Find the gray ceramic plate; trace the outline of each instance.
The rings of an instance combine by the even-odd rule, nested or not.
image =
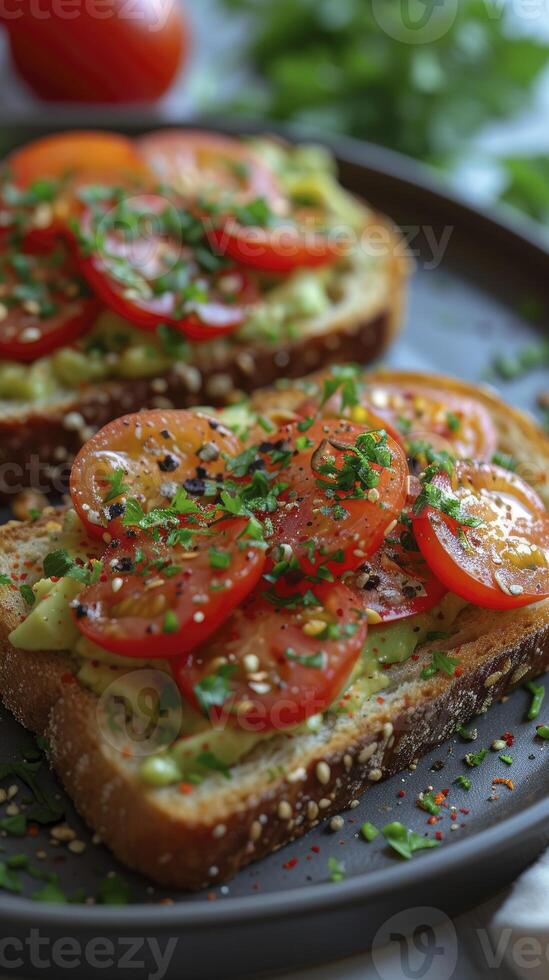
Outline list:
[[[506,730],[515,735],[510,769],[492,751],[473,775],[469,793],[453,783],[459,774],[471,775],[462,758],[471,747],[457,738],[434,750],[416,769],[370,789],[358,808],[346,814],[343,830],[333,834],[321,826],[301,840],[242,872],[224,888],[194,896],[162,892],[119,866],[102,846],[96,846],[53,778],[45,771],[40,778],[67,806],[67,820],[88,847],[80,857],[50,845],[47,830],[35,839],[6,838],[1,842],[7,853],[29,852],[35,865],[59,873],[64,891],[95,896],[106,874],[115,870],[131,888],[130,906],[39,905],[25,897],[0,892],[0,915],[4,934],[22,943],[6,953],[14,975],[43,976],[29,938],[34,927],[48,941],[44,955],[53,956],[53,940],[72,938],[81,978],[105,976],[105,960],[121,965],[132,956],[139,976],[157,976],[157,951],[167,949],[168,977],[239,977],[315,962],[365,949],[391,914],[422,905],[453,913],[477,902],[517,874],[538,853],[549,838],[549,771],[545,745],[534,738],[535,725],[524,721],[529,695],[520,691],[478,721],[478,739],[472,748],[487,747]],[[494,357],[536,342],[547,328],[549,304],[549,256],[539,242],[445,194],[426,171],[392,154],[350,140],[335,144],[345,184],[394,216],[408,229],[418,253],[405,330],[387,359],[390,365],[454,373],[475,382],[483,379]],[[441,846],[406,863],[385,847],[382,838],[368,845],[356,835],[366,818],[379,826],[396,819],[419,832],[425,832],[427,815],[415,805],[416,796],[429,785],[450,789],[448,800],[458,808],[455,821],[444,809]],[[540,370],[500,386],[508,401],[534,411],[536,393],[548,384]],[[0,712],[1,759],[15,759],[32,740],[8,715]],[[512,777],[515,788],[498,787],[498,799],[490,800],[495,776]],[[330,881],[329,857],[344,865],[344,881]],[[433,242],[446,244],[440,265],[433,269]],[[42,886],[23,875],[26,897]],[[93,941],[104,938],[107,952],[96,956]],[[28,137],[29,131],[10,134],[11,141]],[[64,964],[51,960],[61,977]],[[535,324],[524,316],[535,313]]]

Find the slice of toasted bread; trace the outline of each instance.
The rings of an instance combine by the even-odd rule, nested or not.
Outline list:
[[[420,675],[434,647],[441,650],[441,640],[418,647],[419,660],[410,660],[390,671],[391,684],[381,702],[372,697],[352,716],[329,714],[319,732],[293,735],[281,734],[257,746],[232,771],[231,781],[215,773],[186,796],[173,787],[154,789],[143,784],[137,775],[139,761],[115,750],[100,734],[96,697],[73,679],[71,659],[64,653],[30,653],[12,648],[8,635],[26,613],[23,601],[14,589],[0,590],[0,681],[4,702],[24,725],[45,735],[51,746],[51,761],[79,810],[120,859],[165,885],[193,889],[225,879],[251,860],[257,859],[300,835],[323,818],[348,807],[369,785],[396,773],[486,708],[510,689],[545,670],[549,664],[549,600],[519,610],[492,612],[469,606],[461,612],[443,649],[460,658],[460,677],[438,674],[426,681]],[[54,548],[62,526],[53,511],[32,525],[11,523],[0,531],[0,572],[11,574],[23,561],[30,580],[38,576],[43,556]],[[504,450],[518,451],[518,444],[508,444],[510,418],[514,418],[524,451],[547,473],[549,466],[549,443],[526,417],[511,410],[492,394],[482,395],[501,434]],[[477,395],[470,386],[459,383],[460,390]]]
[[[364,239],[345,263],[337,293],[324,313],[295,323],[295,339],[275,343],[233,339],[226,343],[208,342],[193,346],[193,362],[178,364],[162,377],[118,380],[86,385],[57,399],[41,403],[0,402],[0,498],[11,496],[29,485],[46,492],[52,488],[61,493],[66,487],[66,474],[72,458],[90,435],[114,418],[145,408],[227,404],[258,386],[270,384],[282,375],[297,377],[331,362],[359,361],[368,364],[390,345],[400,325],[409,266],[401,236],[387,219],[367,210],[368,220],[364,230]],[[383,255],[368,255],[368,234],[384,234]]]

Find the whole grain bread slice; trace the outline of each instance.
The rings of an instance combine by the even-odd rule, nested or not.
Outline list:
[[[195,405],[223,405],[234,401],[261,385],[269,385],[282,375],[296,378],[332,362],[358,361],[365,364],[372,362],[391,344],[401,324],[405,292],[410,265],[401,236],[388,219],[367,210],[368,220],[364,230],[364,240],[345,264],[337,293],[326,311],[305,321],[296,320],[295,338],[272,343],[260,340],[232,340],[228,343],[208,342],[194,346],[192,362],[176,364],[167,374],[160,377],[117,380],[85,385],[58,398],[42,403],[0,403],[0,499],[7,498],[29,486],[47,492],[52,489],[62,493],[66,488],[68,472],[72,459],[83,443],[97,430],[113,419],[145,408],[168,407],[183,408]],[[368,235],[383,233],[383,254],[368,255]]]
[[[352,717],[329,714],[319,732],[295,735],[281,734],[258,746],[233,769],[231,781],[215,773],[186,796],[175,787],[153,789],[138,779],[138,761],[125,752],[116,752],[100,733],[96,697],[74,680],[72,659],[65,653],[30,653],[12,648],[8,634],[27,613],[18,591],[7,588],[0,590],[0,684],[4,703],[25,726],[46,736],[51,748],[51,762],[80,812],[122,861],[166,886],[195,889],[221,881],[245,865],[301,835],[320,820],[350,806],[367,787],[403,769],[518,684],[543,672],[549,665],[549,600],[511,612],[491,612],[468,606],[458,616],[450,638],[442,642],[446,652],[460,659],[460,677],[438,674],[426,681],[420,675],[434,647],[441,650],[441,640],[418,647],[419,659],[391,669],[391,686],[383,691],[383,702],[370,698]],[[53,510],[32,525],[13,523],[0,530],[0,573],[12,574],[24,564],[30,582],[39,575],[44,554],[54,549],[61,535],[61,521]],[[549,443],[526,416],[511,410],[493,394],[485,394],[506,451],[520,448],[508,443],[509,418],[514,418],[525,451],[547,473],[549,466]],[[473,388],[460,382],[459,388],[473,395]]]

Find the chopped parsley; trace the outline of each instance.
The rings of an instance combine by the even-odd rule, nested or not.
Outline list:
[[[465,761],[469,767],[476,767],[480,766],[488,754],[488,749],[484,748],[475,753],[467,753],[465,757]]]
[[[330,880],[333,882],[339,882],[345,880],[345,868],[344,864],[333,857],[328,857],[328,868],[330,876]]]
[[[526,684],[526,690],[530,692],[532,696],[532,700],[527,715],[527,720],[534,720],[539,716],[545,695],[545,688],[541,685],[537,684],[533,681]]]
[[[230,680],[236,670],[236,666],[229,664],[222,664],[215,673],[206,675],[194,687],[194,691],[201,709],[205,715],[209,715],[212,708],[217,707],[222,707],[227,699],[231,691]]]
[[[314,654],[308,655],[299,655],[291,648],[287,648],[284,655],[287,659],[307,668],[322,669],[325,667],[327,657],[325,651],[320,650]]]
[[[386,825],[382,831],[386,841],[401,857],[408,860],[412,858],[414,852],[435,847],[439,845],[439,841],[428,837],[425,837],[407,828],[399,822],[393,822]]]
[[[455,783],[463,789],[468,792],[472,786],[472,782],[470,778],[462,774],[456,778]]]
[[[380,831],[370,822],[364,822],[360,828],[360,833],[364,840],[371,842],[377,838],[380,834]]]
[[[130,488],[124,481],[126,474],[124,470],[120,468],[105,477],[106,481],[110,484],[110,489],[104,498],[104,503],[107,504],[119,496],[128,492]]]
[[[459,665],[459,660],[454,659],[439,651],[432,652],[432,663],[421,671],[421,679],[427,680],[434,676],[439,672],[444,673],[449,676],[455,675],[455,670]]]

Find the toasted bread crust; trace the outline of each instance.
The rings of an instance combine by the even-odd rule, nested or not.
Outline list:
[[[3,700],[23,724],[45,735],[51,746],[51,761],[79,810],[121,860],[166,886],[194,889],[223,880],[245,865],[303,834],[318,821],[349,806],[368,786],[409,766],[413,760],[444,739],[515,686],[549,667],[549,600],[519,610],[493,612],[467,607],[460,615],[447,649],[459,657],[462,672],[459,678],[438,674],[428,682],[420,679],[423,658],[429,659],[432,644],[422,645],[418,664],[409,662],[396,670],[394,683],[381,702],[373,698],[356,719],[337,718],[317,737],[279,738],[284,774],[269,777],[266,746],[258,745],[247,764],[236,766],[231,782],[214,775],[187,797],[173,788],[149,789],[138,779],[136,762],[115,752],[101,738],[97,722],[97,699],[72,678],[71,660],[63,653],[30,653],[12,648],[8,635],[26,612],[19,593],[8,588],[0,591],[0,682]],[[52,547],[51,536],[56,534],[54,517],[51,513],[33,525],[11,524],[0,530],[0,572],[9,571],[17,554],[31,564]],[[549,451],[533,423],[520,415],[521,434],[546,470]],[[503,433],[510,409],[490,394],[491,412],[498,427]]]
[[[43,492],[66,490],[68,471],[73,457],[92,433],[114,418],[146,408],[163,407],[185,408],[195,405],[223,405],[262,385],[271,384],[283,374],[295,378],[333,362],[357,361],[367,364],[376,359],[391,343],[400,326],[409,264],[403,253],[400,237],[386,219],[373,215],[370,223],[381,225],[390,236],[383,273],[386,281],[381,297],[366,309],[357,301],[337,307],[329,322],[319,330],[280,344],[242,343],[232,345],[222,358],[211,352],[211,344],[204,345],[202,355],[195,365],[180,364],[163,377],[110,381],[97,385],[89,385],[57,402],[0,412],[0,499],[8,497],[30,485]]]

